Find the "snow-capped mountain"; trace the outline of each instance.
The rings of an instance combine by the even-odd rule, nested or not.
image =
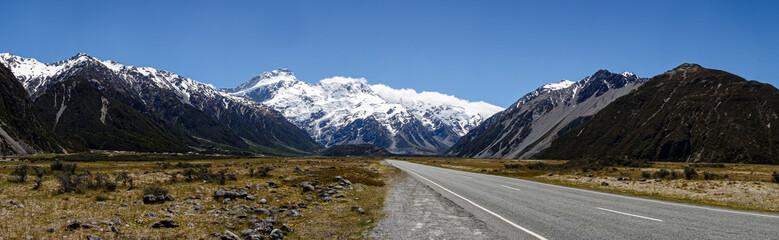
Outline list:
[[[549,146],[554,139],[588,120],[593,115],[618,98],[632,91],[648,80],[637,76],[632,73],[624,72],[620,74],[612,73],[606,70],[599,70],[594,74],[579,81],[563,80],[559,82],[546,84],[532,92],[525,95],[505,110],[496,114],[471,131],[457,142],[447,153],[464,157],[489,158],[528,158]]]
[[[242,149],[272,149],[284,152],[309,152],[319,147],[306,133],[289,122],[280,114],[274,110],[261,104],[218,91],[213,86],[182,77],[177,74],[148,67],[137,67],[123,65],[114,61],[105,61],[83,54],[79,54],[69,59],[53,63],[42,63],[34,59],[21,57],[3,52],[0,56],[0,62],[9,67],[34,100],[59,82],[78,76],[85,77],[104,93],[129,105],[138,111],[154,119],[164,126],[179,128],[178,134],[188,146],[214,144]]]
[[[382,84],[369,85],[364,78],[333,77],[311,84],[298,80],[291,71],[284,68],[261,74],[235,88],[221,89],[226,92],[262,103],[272,107],[280,112],[291,121],[308,132],[317,142],[326,146],[345,144],[371,143],[397,153],[419,153],[423,154],[440,153],[447,149],[469,130],[502,108],[483,102],[471,102],[436,92],[417,92],[411,89],[394,89]]]

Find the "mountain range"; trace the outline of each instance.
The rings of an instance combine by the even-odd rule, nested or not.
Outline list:
[[[48,64],[2,52],[0,56],[0,155],[113,150],[149,152],[210,152],[234,154],[306,155],[315,154],[341,155],[440,154],[463,157],[490,158],[592,159],[608,158],[644,159],[653,161],[734,162],[779,164],[779,90],[768,84],[747,80],[727,72],[685,64],[649,79],[641,78],[629,72],[617,73],[601,70],[579,81],[563,81],[547,84],[523,96],[506,110],[484,102],[472,102],[436,92],[420,92],[410,89],[396,89],[380,84],[369,84],[365,78],[331,77],[312,84],[298,80],[289,69],[279,69],[263,73],[236,87],[218,90],[210,85],[154,68],[129,66],[80,54],[66,60]]]
[[[483,102],[471,102],[435,92],[420,92],[410,89],[394,89],[382,84],[369,85],[366,79],[360,78],[336,77],[324,79],[315,84],[299,81],[289,69],[280,69],[263,73],[236,87],[222,90],[238,97],[243,97],[272,107],[307,132],[319,143],[327,147],[335,145],[368,143],[385,148],[393,153],[434,154],[443,153],[471,129],[502,108]]]
[[[127,149],[180,152],[189,149],[241,152],[246,151],[273,154],[299,154],[311,152],[321,148],[306,133],[288,121],[280,113],[266,106],[218,91],[213,86],[182,77],[176,74],[147,67],[126,66],[113,61],[100,60],[85,54],[79,54],[69,59],[49,64],[4,53],[0,57],[0,62],[11,69],[41,111],[39,115],[49,122],[52,130],[75,135],[91,148],[113,150]],[[145,137],[168,140],[174,137],[179,144],[152,144],[155,148],[138,147],[127,135],[137,135],[141,138]],[[110,138],[87,132],[105,127],[110,127],[126,135],[114,139],[126,146],[110,145]],[[59,128],[59,120],[69,120],[62,122],[81,125]],[[120,120],[120,115],[127,118]]]
[[[567,80],[563,80],[557,83],[546,84],[532,92],[525,95],[507,109],[496,114],[472,130],[449,149],[448,153],[462,157],[489,158],[528,158],[549,146],[554,139],[583,123],[610,103],[640,86],[647,80],[627,71],[620,74],[610,72],[606,70],[599,70],[594,74],[576,82]]]
[[[695,64],[682,64],[676,68],[654,77],[632,92],[618,99],[604,108],[589,120],[553,141],[550,147],[540,152],[535,158],[568,159],[613,157],[665,161],[762,163],[779,164],[779,91],[773,86],[755,81],[748,81],[738,76],[724,71],[704,68]]]

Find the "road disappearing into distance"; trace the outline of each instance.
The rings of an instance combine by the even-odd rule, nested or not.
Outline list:
[[[490,229],[510,239],[779,239],[779,215],[700,206],[606,193],[491,175],[460,171],[395,160],[387,159],[388,163],[402,170],[469,212],[476,218],[486,223]]]

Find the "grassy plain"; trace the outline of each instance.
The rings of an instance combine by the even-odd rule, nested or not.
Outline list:
[[[287,159],[275,158],[191,160],[184,163],[199,164],[210,164],[209,171],[216,172],[225,169],[228,176],[236,177],[221,184],[217,181],[200,180],[188,181],[180,174],[173,183],[171,173],[187,170],[177,165],[178,160],[154,161],[111,161],[77,162],[76,175],[93,176],[103,173],[114,179],[115,175],[126,171],[133,180],[134,189],[118,180],[116,190],[100,189],[87,190],[83,193],[61,193],[59,176],[64,174],[60,171],[51,171],[49,157],[33,162],[0,162],[0,235],[7,239],[24,239],[31,235],[34,239],[84,239],[91,234],[105,239],[216,239],[227,230],[239,235],[241,231],[252,227],[254,222],[270,217],[275,218],[277,228],[285,223],[294,230],[286,233],[285,239],[363,239],[382,216],[381,211],[388,187],[398,170],[379,165],[380,159],[346,158],[321,158]],[[335,189],[345,196],[326,201],[314,191],[303,192],[300,183],[318,178],[319,186],[338,185],[335,176],[340,176],[352,182],[352,189]],[[142,204],[143,188],[150,186],[163,187],[176,200],[158,204]],[[17,183],[11,173],[19,165],[37,166],[47,171],[44,175],[39,189],[33,190],[37,178],[31,168],[25,182]],[[244,187],[256,200],[234,199],[228,204],[212,197],[217,189],[231,190]],[[286,215],[289,211],[266,214],[240,211],[241,206],[270,209],[279,209],[305,202],[308,206],[298,210],[302,216],[295,217]],[[175,228],[152,228],[153,223],[164,219],[173,219],[179,226]],[[91,229],[66,230],[66,226],[74,221],[90,225]],[[271,168],[267,176],[258,176],[256,170],[261,167]],[[268,188],[269,180],[278,183],[278,187]],[[158,213],[159,217],[145,217],[150,212]],[[358,213],[357,208],[364,208],[364,214]],[[266,199],[267,204],[261,204],[260,199]],[[119,232],[111,232],[111,225]],[[122,223],[111,222],[116,218]],[[250,175],[253,168],[256,175]],[[297,166],[302,171],[294,171]]]

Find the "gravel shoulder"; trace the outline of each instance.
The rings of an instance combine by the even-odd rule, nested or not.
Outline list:
[[[490,230],[485,223],[475,218],[468,212],[422,183],[403,172],[393,186],[384,204],[385,218],[379,221],[369,236],[375,239],[506,239]]]

